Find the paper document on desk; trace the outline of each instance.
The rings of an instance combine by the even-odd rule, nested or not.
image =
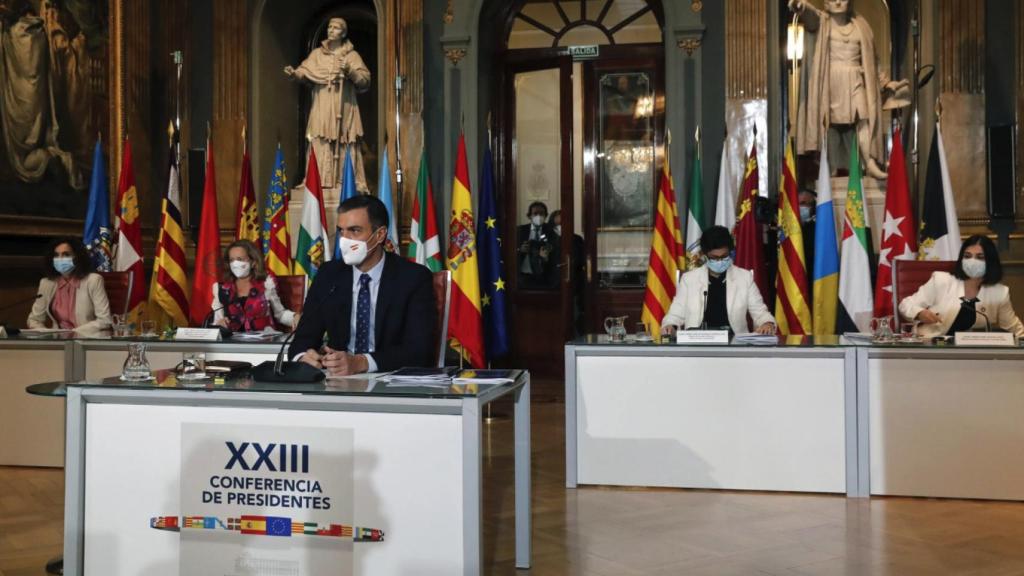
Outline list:
[[[477,370],[472,369],[461,371],[457,376],[452,379],[452,384],[499,384],[510,383],[514,381],[511,377],[512,371],[505,369],[481,369]]]
[[[269,330],[252,332],[238,332],[232,333],[231,338],[236,340],[251,341],[259,341],[270,340],[284,333],[273,329]]]
[[[764,346],[777,345],[779,341],[778,336],[771,334],[747,333],[743,334],[736,334],[733,339],[733,344],[759,345]]]

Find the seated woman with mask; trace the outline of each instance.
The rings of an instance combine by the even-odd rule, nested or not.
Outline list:
[[[733,266],[730,254],[734,248],[734,242],[729,230],[722,226],[712,226],[703,233],[700,242],[701,251],[706,260],[705,265],[684,274],[677,288],[676,293],[668,312],[662,320],[662,335],[672,335],[679,326],[685,328],[728,329],[737,334],[749,332],[747,316],[752,318],[758,334],[774,334],[776,330],[775,320],[764,303],[751,271]]]
[[[77,331],[99,330],[108,329],[111,324],[111,312],[102,277],[92,271],[91,259],[83,243],[78,238],[67,237],[55,239],[44,258],[44,277],[39,284],[37,297],[26,323],[30,329],[46,328],[48,320],[52,321],[52,329],[73,329]]]
[[[274,321],[285,327],[292,328],[297,325],[300,315],[285,308],[279,298],[273,277],[266,274],[260,253],[254,244],[247,240],[238,240],[229,245],[225,251],[222,264],[222,281],[213,286],[213,300],[212,304],[213,324],[238,332],[255,332],[274,328]]]
[[[903,317],[920,321],[919,335],[928,338],[977,329],[997,329],[1024,336],[1024,327],[1012,307],[1008,287],[1000,282],[1002,278],[1002,269],[997,249],[991,239],[981,235],[973,235],[963,242],[953,273],[937,272],[912,295],[905,298],[899,303],[899,312]]]

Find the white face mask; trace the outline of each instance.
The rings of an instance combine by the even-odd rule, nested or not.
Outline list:
[[[962,260],[962,268],[967,276],[975,279],[984,277],[986,272],[986,261],[973,258],[971,259],[966,259]]]
[[[534,214],[531,218],[531,223],[535,226],[541,226],[543,223],[543,216]]]
[[[343,260],[347,265],[357,266],[363,263],[367,257],[370,249],[366,241],[356,240],[343,237],[340,240],[340,247]]]
[[[240,261],[236,260],[230,262],[229,266],[231,271],[236,278],[244,278],[249,276],[251,269],[251,263],[246,261]]]

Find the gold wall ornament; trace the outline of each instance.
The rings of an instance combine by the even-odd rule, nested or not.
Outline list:
[[[677,46],[682,49],[685,50],[688,56],[692,56],[694,51],[700,47],[703,41],[699,38],[695,38],[691,37],[682,39],[677,42]]]
[[[446,57],[451,61],[453,65],[457,66],[461,60],[466,56],[467,52],[466,48],[447,48],[445,52]]]
[[[696,13],[701,11],[703,6],[703,2],[700,0],[691,0],[691,10]]]
[[[454,0],[448,0],[445,12],[443,18],[444,23],[451,24],[454,20],[454,11],[453,4]]]

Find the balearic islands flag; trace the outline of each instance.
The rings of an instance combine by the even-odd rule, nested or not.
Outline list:
[[[196,249],[196,256],[191,295],[190,318],[192,325],[201,327],[210,316],[213,299],[213,285],[217,283],[220,257],[220,247],[215,178],[212,144],[208,139],[206,155],[207,160],[199,234]]]
[[[813,304],[813,329],[815,335],[832,335],[836,333],[836,323],[838,303],[839,261],[835,227],[834,205],[832,199],[831,178],[827,155],[827,143],[822,143],[817,190],[814,260],[812,271],[814,275]]]
[[[874,297],[874,317],[882,317],[894,314],[893,273],[893,260],[912,260],[916,258],[917,247],[914,222],[909,195],[909,187],[900,130],[897,128],[893,135],[893,145],[888,176],[888,189],[886,193],[884,219],[882,226],[882,237],[879,255],[877,279]]]
[[[780,188],[778,214],[778,270],[776,278],[776,307],[775,314],[778,324],[779,332],[784,335],[807,335],[812,333],[802,229],[799,215],[797,186],[795,176],[795,163],[792,150],[792,145],[788,138]]]
[[[486,364],[482,325],[480,281],[478,267],[477,248],[464,135],[460,134],[452,193],[452,212],[449,231],[448,267],[452,273],[451,304],[448,335],[451,339],[451,346],[462,355],[474,368],[483,368]]]
[[[130,142],[126,139],[118,188],[116,229],[118,238],[115,254],[114,270],[119,271],[129,271],[132,276],[132,289],[129,297],[128,314],[130,322],[137,323],[141,320],[142,308],[146,293],[142,258],[141,237],[141,225],[137,189],[135,183]]]
[[[657,334],[663,319],[676,293],[678,273],[685,269],[686,259],[682,243],[676,201],[667,156],[660,181],[655,222],[652,238],[641,319],[647,328],[648,333]]]
[[[685,248],[687,269],[700,267],[700,239],[706,224],[704,211],[703,192],[702,169],[700,153],[700,143],[699,139],[695,142],[694,151],[694,158],[691,170],[691,181],[688,199],[688,216],[686,226],[686,235]]]
[[[865,333],[869,332],[873,309],[872,296],[871,272],[868,251],[868,242],[865,211],[861,180],[861,170],[858,145],[851,145],[850,175],[849,175],[841,249],[841,269],[839,279],[839,310],[837,320],[837,328],[839,332],[855,331]]]
[[[158,238],[150,296],[150,317],[156,321],[159,316],[165,315],[174,325],[183,327],[188,325],[189,309],[185,251],[185,244],[180,207],[180,182],[177,159],[177,133],[172,124],[170,150],[168,187],[161,206],[161,225]]]
[[[320,177],[314,149],[311,146],[307,165],[307,172],[304,184],[303,208],[300,227],[298,234],[295,261],[295,273],[306,275],[310,282],[315,277],[319,269],[328,258],[327,243],[327,230],[326,217]]]
[[[424,265],[434,273],[443,269],[441,258],[436,212],[431,182],[429,176],[427,156],[424,148],[421,156],[417,187],[417,194],[413,201],[410,231],[410,240],[407,257],[411,261]]]
[[[940,125],[936,124],[929,156],[922,215],[921,236],[919,258],[923,260],[956,260],[959,254],[961,239],[959,226]]]

